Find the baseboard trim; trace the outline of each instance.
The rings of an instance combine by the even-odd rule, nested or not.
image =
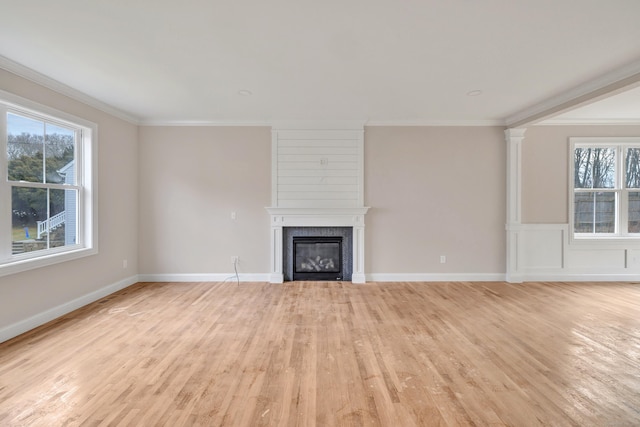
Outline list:
[[[138,278],[140,282],[213,282],[236,281],[237,279],[235,273],[217,274],[211,274],[140,274]],[[271,278],[270,274],[266,273],[241,273],[237,275],[240,282],[269,282]]]
[[[554,281],[555,282],[640,282],[640,274],[636,273],[592,273],[566,272],[529,272],[521,275],[524,281],[529,282]]]
[[[109,285],[70,301],[52,308],[20,321],[0,329],[0,342],[6,341],[28,331],[44,324],[102,298],[115,292],[137,283],[139,280],[137,274]]]
[[[366,275],[367,282],[417,282],[421,281],[428,282],[452,282],[471,281],[475,282],[480,281],[506,281],[506,274],[502,273],[451,273],[447,274],[419,273],[371,273]]]
[[[361,276],[368,282],[390,282],[413,281],[443,282],[448,281],[505,281],[507,276],[503,273],[482,273],[440,274],[418,273],[374,273]],[[138,277],[140,282],[213,282],[236,281],[236,276],[233,274],[140,274]],[[242,282],[261,282],[282,283],[282,281],[274,281],[274,277],[267,273],[240,273],[238,279]],[[364,280],[353,282],[356,283],[364,283]]]

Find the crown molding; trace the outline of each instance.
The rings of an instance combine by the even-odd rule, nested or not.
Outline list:
[[[504,120],[480,120],[472,121],[440,120],[436,121],[426,120],[351,121],[319,121],[303,120],[299,121],[293,120],[266,120],[262,121],[222,120],[217,121],[197,120],[141,120],[138,124],[141,126],[164,126],[187,127],[191,126],[214,127],[244,127],[248,126],[257,127],[271,127],[274,129],[335,129],[339,130],[352,129],[361,129],[364,127],[496,127],[506,127]]]
[[[4,56],[0,55],[0,68],[52,90],[63,95],[97,109],[101,111],[136,125],[140,123],[139,118],[103,102],[67,85],[16,62]]]
[[[535,126],[553,126],[576,125],[611,125],[615,126],[628,125],[640,125],[640,118],[609,118],[605,119],[593,118],[552,118],[536,123]]]
[[[364,126],[380,127],[387,126],[391,127],[395,126],[400,127],[402,126],[409,127],[413,126],[418,127],[422,126],[427,127],[490,127],[497,126],[502,127],[506,126],[506,122],[503,120],[372,120],[365,122]]]
[[[146,126],[151,127],[155,126],[178,127],[272,127],[272,121],[246,121],[238,120],[218,121],[196,120],[143,120],[138,123],[141,126]]]
[[[640,59],[625,66],[582,84],[540,103],[507,117],[504,123],[509,127],[521,127],[534,124],[559,114],[627,90],[640,84]]]

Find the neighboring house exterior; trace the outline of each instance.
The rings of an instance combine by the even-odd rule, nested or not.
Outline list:
[[[75,190],[65,190],[65,245],[72,245],[76,243],[77,217],[76,213],[77,207],[77,198]],[[70,184],[75,184],[75,161],[73,160],[59,170],[57,172],[64,178],[64,182]]]

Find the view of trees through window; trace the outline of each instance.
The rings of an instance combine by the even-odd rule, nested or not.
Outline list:
[[[53,123],[12,113],[7,113],[7,178],[11,184],[11,193],[13,254],[43,249],[75,243],[75,229],[68,230],[69,224],[75,228],[77,189],[64,187],[76,185],[75,177],[76,131]],[[75,218],[69,218],[70,212]]]
[[[640,148],[620,146],[582,146],[576,145],[573,152],[574,156],[573,180],[574,196],[574,232],[592,234],[596,233],[617,234],[623,235],[635,233],[640,233]]]

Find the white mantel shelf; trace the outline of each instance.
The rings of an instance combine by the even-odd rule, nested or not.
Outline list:
[[[312,226],[334,226],[333,221],[339,221],[341,226],[357,225],[359,218],[365,215],[370,207],[342,208],[294,208],[266,207],[273,220],[279,217],[288,221],[306,220],[304,219],[313,218],[315,222],[320,219],[328,223],[326,225],[316,224]],[[287,223],[286,226],[304,226],[307,224],[291,224]]]
[[[364,219],[369,207],[340,208],[294,208],[266,207],[271,217],[271,250],[270,283],[283,283],[284,279],[283,270],[283,227],[353,227],[353,262],[352,283],[365,283],[364,264],[364,231],[365,223]]]

